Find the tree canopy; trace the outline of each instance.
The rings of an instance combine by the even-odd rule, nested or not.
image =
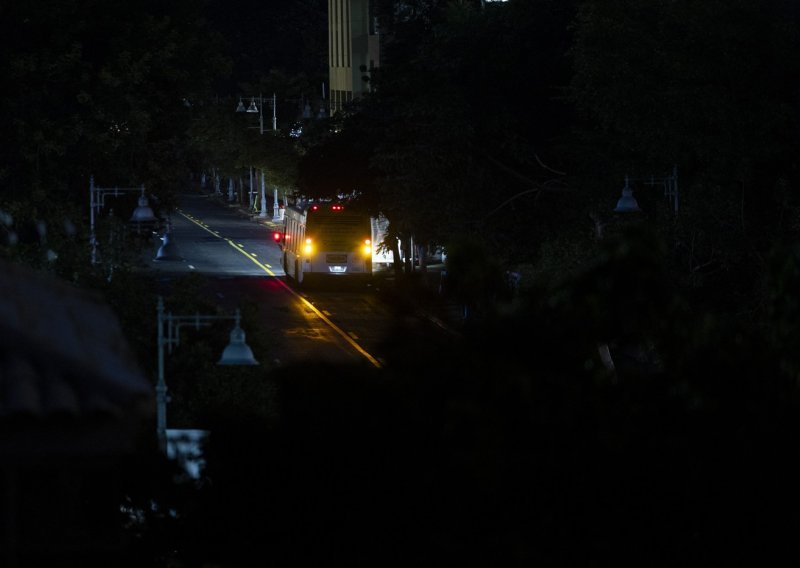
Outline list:
[[[721,310],[746,305],[745,311],[758,310],[766,258],[773,248],[796,237],[798,117],[798,9],[787,2],[710,2],[701,7],[687,1],[643,5],[629,0],[560,2],[511,0],[503,3],[417,1],[404,3],[376,2],[382,45],[382,66],[371,74],[371,92],[347,109],[329,133],[310,143],[300,168],[301,184],[363,190],[375,208],[387,214],[397,235],[411,235],[420,242],[447,243],[479,232],[510,266],[521,262],[568,268],[592,255],[590,235],[603,226],[612,231],[624,221],[611,213],[626,175],[632,177],[645,214],[671,243],[675,271],[699,301],[716,302]],[[678,171],[681,209],[677,217],[642,180]]]
[[[2,10],[2,31],[6,47],[0,57],[0,65],[8,87],[0,97],[0,131],[4,139],[3,169],[0,176],[6,192],[17,196],[46,191],[50,200],[55,192],[61,195],[84,194],[91,174],[106,185],[171,185],[186,173],[182,158],[185,144],[182,136],[187,123],[189,106],[206,92],[214,75],[224,72],[228,63],[218,55],[215,36],[207,27],[195,2],[173,2],[168,6],[144,0],[117,5],[87,0],[6,5]]]

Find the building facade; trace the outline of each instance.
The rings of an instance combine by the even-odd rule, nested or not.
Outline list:
[[[330,89],[329,98],[331,115],[342,109],[343,105],[370,90],[370,83],[363,78],[370,76],[371,70],[379,65],[379,36],[371,6],[371,0],[328,0],[329,38],[329,73]]]

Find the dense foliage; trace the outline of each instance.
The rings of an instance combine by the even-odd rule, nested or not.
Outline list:
[[[0,179],[3,237],[1,254],[27,263],[41,264],[39,255],[6,245],[39,245],[42,238],[31,228],[43,223],[49,228],[49,245],[61,259],[86,255],[88,194],[92,175],[97,187],[146,187],[151,206],[163,217],[175,206],[175,195],[196,183],[202,172],[237,179],[251,167],[263,169],[271,185],[294,187],[297,154],[290,138],[280,130],[275,136],[259,136],[257,119],[234,112],[238,97],[264,96],[265,132],[272,134],[270,96],[275,92],[280,128],[286,131],[304,104],[320,87],[324,55],[321,50],[325,34],[324,1],[295,2],[277,18],[267,18],[268,7],[251,2],[181,1],[166,4],[142,0],[117,5],[87,0],[0,5],[0,32],[4,37],[0,68],[7,87],[0,96]],[[115,200],[116,216],[123,226],[137,202],[134,198]],[[63,263],[49,266],[70,279],[82,266]],[[270,23],[271,57],[264,59],[263,22]],[[283,50],[273,49],[284,40]],[[281,61],[281,53],[293,55]]]
[[[372,92],[343,112],[329,132],[311,142],[300,166],[300,187],[307,193],[362,192],[370,203],[389,217],[393,236],[449,247],[478,233],[508,268],[531,266],[544,276],[572,269],[590,260],[604,231],[614,233],[626,222],[611,212],[627,175],[646,216],[668,245],[676,282],[697,302],[752,318],[764,307],[763,285],[768,256],[797,237],[798,81],[798,9],[787,2],[673,2],[648,5],[626,1],[511,1],[503,3],[437,2],[377,3],[382,32],[382,66],[372,74]],[[680,197],[677,215],[645,180],[676,174]]]
[[[677,171],[681,195],[680,214],[672,215],[652,187],[633,185],[645,212],[674,252],[671,259],[680,282],[701,301],[751,315],[764,307],[763,276],[770,253],[797,236],[797,131],[797,8],[785,2],[662,3],[571,1],[448,2],[427,0],[374,3],[382,44],[382,66],[372,74],[371,93],[333,118],[303,118],[300,139],[287,134],[305,109],[317,117],[320,83],[324,83],[324,3],[318,0],[297,3],[268,21],[269,37],[260,42],[258,30],[272,7],[255,3],[180,2],[167,7],[143,1],[113,9],[87,0],[3,7],[2,25],[7,44],[0,61],[9,86],[0,97],[3,205],[20,230],[44,218],[51,231],[50,245],[64,260],[86,237],[84,210],[89,175],[101,186],[144,184],[166,211],[174,204],[173,195],[204,173],[243,184],[255,170],[282,193],[324,196],[359,193],[371,209],[390,218],[390,236],[433,246],[457,247],[460,239],[479,233],[506,268],[533,267],[543,276],[579,266],[594,255],[599,226],[612,231],[621,222],[610,214],[626,174],[638,180]],[[260,135],[258,115],[232,112],[238,103],[261,95],[266,132]],[[270,129],[273,92],[279,130]],[[72,276],[76,267],[63,262],[58,272]],[[41,261],[19,249],[14,256]],[[60,229],[67,219],[72,237]]]
[[[794,511],[800,502],[795,480],[799,471],[792,454],[798,428],[797,357],[785,349],[786,334],[757,334],[692,306],[671,286],[665,250],[648,228],[639,225],[603,242],[595,262],[576,274],[530,292],[518,309],[466,328],[460,339],[447,338],[414,321],[399,319],[384,369],[312,364],[276,370],[247,386],[247,403],[207,405],[201,421],[211,429],[203,481],[170,494],[178,517],[146,528],[140,548],[179,562],[243,566],[265,556],[276,564],[345,562],[354,566],[520,564],[604,564],[610,562],[700,566],[745,558],[778,559],[793,552]],[[614,338],[615,367],[609,370],[597,352],[597,339]],[[776,279],[797,273],[797,260],[790,265],[775,265]],[[770,320],[776,331],[788,329],[785,315],[776,310]]]
[[[209,32],[194,2],[173,2],[168,7],[145,0],[118,5],[82,0],[5,5],[2,9],[2,32],[4,44],[0,65],[7,87],[0,98],[0,132],[4,138],[2,180],[5,193],[20,197],[35,192],[41,201],[56,201],[85,195],[89,175],[95,175],[101,185],[169,185],[186,172],[180,158],[185,149],[184,131],[188,122],[187,104],[207,91],[212,77],[225,70],[226,62],[220,57],[216,37]]]

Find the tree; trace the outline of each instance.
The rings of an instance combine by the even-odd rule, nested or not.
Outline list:
[[[163,183],[182,161],[178,141],[188,118],[187,107],[225,65],[214,53],[214,35],[207,35],[194,2],[173,3],[166,9],[144,0],[114,8],[88,0],[49,2],[5,8],[2,31],[10,49],[4,51],[1,65],[11,87],[1,98],[4,119],[0,127],[7,143],[4,148],[14,169],[7,171],[4,180],[9,190],[18,194],[25,188],[50,192],[69,189],[83,196],[88,175],[93,172],[99,179],[113,178],[115,183],[146,183],[156,178]]]
[[[301,166],[301,178],[322,178],[315,185],[345,186],[362,189],[366,199],[390,219],[390,234],[407,241],[411,238],[424,245],[452,242],[480,231],[512,262],[531,257],[541,236],[531,216],[546,218],[551,213],[535,209],[536,193],[557,190],[563,183],[553,183],[554,171],[543,164],[559,165],[556,140],[567,131],[565,103],[560,99],[566,80],[566,25],[572,13],[569,5],[545,1],[532,3],[512,2],[498,10],[479,10],[479,3],[413,2],[387,6],[378,4],[378,17],[383,31],[381,67],[372,73],[372,91],[348,108],[334,128],[335,134],[322,138]],[[501,215],[491,216],[497,206],[513,202]]]
[[[100,187],[143,185],[167,207],[175,190],[184,188],[189,172],[185,141],[191,106],[203,96],[215,76],[225,71],[226,61],[216,54],[216,36],[209,32],[202,19],[198,3],[183,0],[166,5],[143,0],[113,6],[93,0],[67,0],[5,5],[0,10],[0,29],[5,46],[0,55],[0,70],[9,86],[0,95],[0,135],[5,140],[0,151],[0,185],[3,191],[2,209],[14,212],[17,227],[45,222],[54,238],[67,219],[76,239],[51,239],[59,245],[59,258],[78,257],[86,234],[86,215],[74,212],[86,210],[90,175]],[[60,263],[52,265],[73,280],[74,266]]]
[[[750,313],[760,304],[759,282],[765,268],[764,257],[773,246],[796,232],[781,220],[797,206],[796,150],[798,146],[797,70],[800,63],[797,47],[798,8],[779,1],[755,4],[749,1],[692,3],[684,1],[648,4],[619,0],[611,2],[582,1],[575,25],[575,41],[572,52],[575,67],[571,87],[572,99],[582,113],[573,155],[578,175],[586,185],[613,179],[620,185],[623,174],[648,175],[678,166],[684,198],[680,221],[672,228],[676,251],[676,269],[683,272],[686,283],[698,292],[698,301],[712,301],[721,309]]]
[[[436,564],[583,564],[631,558],[653,564],[681,562],[689,554],[701,563],[753,554],[782,557],[794,548],[792,514],[800,500],[796,484],[798,469],[790,450],[799,431],[796,367],[781,369],[781,354],[792,342],[779,346],[740,325],[689,305],[679,289],[669,285],[666,244],[651,227],[641,223],[617,238],[605,240],[595,263],[554,279],[533,291],[519,311],[476,322],[457,338],[445,337],[404,317],[385,341],[391,348],[381,371],[361,365],[303,365],[277,369],[246,394],[257,400],[273,387],[280,419],[264,415],[269,404],[214,405],[206,418],[212,432],[207,452],[209,485],[183,517],[187,538],[174,548],[209,559],[243,563],[268,551],[275,560],[315,564],[346,559],[352,566],[404,565],[424,557]],[[622,361],[612,373],[599,360],[595,343],[608,335],[651,337],[663,358],[651,366]],[[797,279],[797,250],[778,263],[776,291]]]

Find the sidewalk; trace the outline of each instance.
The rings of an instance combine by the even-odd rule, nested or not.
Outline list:
[[[273,216],[269,214],[271,207],[267,209],[267,215],[262,217],[261,213],[252,211],[249,207],[243,205],[237,202],[232,203],[227,201],[225,195],[218,195],[211,193],[209,197],[216,200],[222,205],[229,208],[236,209],[241,216],[263,225],[272,230],[279,230],[283,228],[283,220],[276,221]]]

